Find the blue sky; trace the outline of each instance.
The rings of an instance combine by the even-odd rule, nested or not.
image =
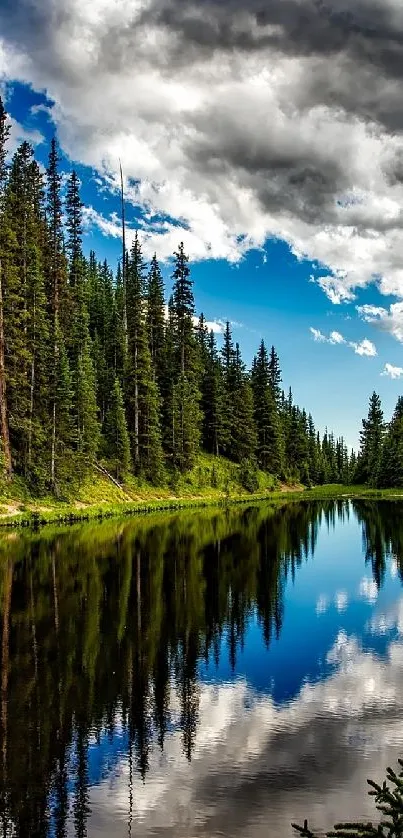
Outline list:
[[[118,161],[121,157],[125,174],[129,236],[139,227],[148,259],[156,249],[169,287],[169,255],[182,238],[191,259],[197,309],[214,323],[229,319],[249,365],[262,337],[279,352],[285,389],[291,386],[297,402],[311,411],[318,429],[328,426],[355,446],[371,390],[379,391],[388,419],[401,392],[403,377],[403,248],[401,226],[403,145],[397,116],[396,79],[389,81],[387,67],[378,65],[378,74],[371,77],[371,64],[364,66],[352,36],[344,50],[323,55],[313,36],[318,22],[314,15],[304,36],[304,56],[286,21],[277,22],[282,34],[274,50],[252,1],[243,18],[235,1],[206,3],[203,38],[193,26],[199,14],[191,2],[185,22],[176,17],[177,3],[152,0],[128,4],[120,0],[84,0],[80,5],[70,0],[59,10],[47,1],[30,3],[20,0],[0,14],[0,83],[13,124],[12,146],[25,137],[33,142],[38,159],[46,164],[50,137],[58,136],[66,172],[76,167],[83,184],[82,197],[87,209],[85,247],[116,266],[120,250]],[[351,8],[358,30],[363,6],[369,16],[372,6],[369,0]],[[333,15],[326,17],[326,36],[333,37],[341,22]],[[351,93],[352,73],[363,82],[359,91]],[[389,0],[390,27],[398,25]],[[226,27],[231,47],[220,34]]]

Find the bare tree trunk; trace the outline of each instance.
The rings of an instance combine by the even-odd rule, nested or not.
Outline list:
[[[5,358],[5,346],[4,327],[3,304],[2,277],[2,266],[0,261],[0,416],[1,436],[3,444],[4,453],[5,469],[6,478],[11,480],[12,471],[11,452],[9,435],[8,412],[7,408],[6,389]]]

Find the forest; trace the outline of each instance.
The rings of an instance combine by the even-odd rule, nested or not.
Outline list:
[[[280,361],[275,348],[261,341],[249,370],[244,362],[239,344],[233,341],[230,322],[226,324],[220,348],[202,313],[197,317],[189,261],[182,243],[173,255],[172,292],[167,302],[157,255],[146,265],[138,233],[128,251],[123,233],[122,254],[116,273],[92,251],[87,259],[83,251],[83,212],[78,174],[62,175],[56,140],[51,141],[47,170],[43,173],[30,144],[24,141],[9,159],[10,122],[0,99],[0,412],[1,468],[6,482],[19,475],[36,495],[50,491],[60,498],[99,464],[121,484],[130,476],[156,486],[175,485],[176,478],[192,468],[201,452],[226,458],[240,466],[242,486],[253,493],[258,487],[258,470],[286,482],[301,482],[307,486],[334,482],[394,486],[403,484],[403,400],[399,400],[392,422],[386,427],[378,397],[373,393],[367,420],[363,420],[360,452],[348,451],[345,442],[327,430],[320,435],[309,412],[294,403],[293,393],[283,388]]]

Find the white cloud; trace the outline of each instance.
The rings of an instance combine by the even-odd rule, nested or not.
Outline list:
[[[201,683],[199,713],[195,747],[190,764],[184,756],[181,730],[173,728],[166,736],[163,756],[155,746],[149,752],[149,770],[145,783],[135,771],[132,776],[133,817],[139,837],[157,833],[183,837],[196,832],[202,836],[240,833],[256,838],[266,835],[269,822],[271,834],[284,838],[291,836],[290,820],[302,823],[308,812],[316,831],[321,833],[339,818],[340,810],[347,821],[359,816],[368,819],[373,815],[373,800],[365,794],[367,776],[380,780],[387,765],[394,764],[401,753],[403,738],[401,721],[403,706],[403,643],[390,642],[384,659],[369,651],[363,651],[357,638],[340,631],[325,660],[336,669],[330,676],[316,683],[305,683],[294,700],[279,705],[268,695],[255,693],[243,679],[218,685]],[[89,790],[89,802],[97,835],[118,838],[127,824],[129,793],[129,761],[123,754],[116,768]],[[178,715],[178,699],[172,688],[169,701],[175,719]],[[289,783],[290,773],[303,781]],[[256,800],[260,815],[256,819]]]
[[[317,615],[325,613],[328,609],[329,605],[329,599],[327,595],[321,594],[318,598],[316,605],[316,611]]]
[[[367,577],[363,577],[359,585],[359,595],[370,603],[372,604],[376,602],[378,595],[378,588],[375,581]]]
[[[361,342],[347,341],[338,331],[332,331],[329,336],[324,335],[321,331],[313,327],[310,327],[310,332],[312,333],[313,337],[316,342],[325,342],[334,345],[345,345],[353,349],[355,353],[362,356],[374,357],[378,354],[375,346],[370,340],[365,338]]]
[[[400,342],[403,343],[403,302],[392,303],[389,310],[382,307],[367,305],[358,306],[357,310],[360,316],[368,323],[375,324],[380,328],[388,332]]]
[[[128,190],[128,200],[149,212],[179,220],[180,227],[169,225],[150,231],[147,247],[166,260],[181,236],[192,259],[222,258],[235,263],[252,247],[260,248],[269,236],[286,240],[295,255],[313,260],[324,269],[317,282],[334,304],[354,299],[356,289],[378,280],[381,293],[403,296],[403,238],[401,234],[402,179],[395,175],[403,149],[402,137],[371,114],[378,101],[399,104],[397,80],[383,79],[376,62],[356,66],[342,50],[281,49],[281,32],[288,33],[286,23],[260,26],[246,8],[233,16],[229,7],[227,26],[211,27],[216,36],[232,28],[239,38],[250,27],[250,44],[264,36],[268,42],[257,51],[203,42],[208,13],[201,17],[194,29],[200,33],[182,57],[180,34],[155,15],[152,0],[64,0],[63,11],[51,0],[25,4],[20,0],[1,11],[0,75],[32,85],[35,90],[45,90],[54,103],[51,111],[63,146],[69,156],[98,170],[113,189],[118,187],[118,157],[122,159],[125,174],[139,185]],[[105,235],[115,235],[108,221],[90,215]],[[348,91],[356,95],[356,114],[349,111]],[[387,8],[395,27],[400,14],[390,3]],[[300,0],[309,17],[312,5]]]
[[[377,351],[375,345],[369,339],[363,339],[360,343],[350,342],[349,346],[354,349],[355,353],[362,356],[373,357],[377,356]]]
[[[382,376],[389,377],[392,379],[399,379],[403,374],[403,367],[394,366],[390,363],[386,363],[383,371],[381,374]]]
[[[313,335],[315,341],[318,342],[328,342],[328,340],[324,334],[319,330],[313,327],[310,327],[310,330]]]
[[[332,331],[330,334],[330,338],[329,339],[330,343],[335,344],[343,344],[346,342],[344,338],[340,333],[336,331]]]
[[[335,594],[334,603],[336,608],[339,612],[343,612],[347,608],[348,602],[348,594],[344,591],[340,591]]]

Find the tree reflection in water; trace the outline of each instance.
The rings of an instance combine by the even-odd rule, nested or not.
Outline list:
[[[251,613],[255,613],[266,645],[282,630],[285,583],[314,552],[320,521],[330,526],[350,515],[350,504],[341,501],[321,503],[291,503],[281,508],[265,504],[244,509],[172,515],[59,530],[48,528],[38,534],[7,534],[1,537],[0,593],[2,634],[0,802],[3,836],[66,836],[69,816],[77,836],[86,836],[89,812],[89,742],[99,741],[106,731],[112,738],[118,726],[129,758],[128,808],[132,808],[133,771],[146,778],[151,748],[164,748],[164,738],[172,725],[169,696],[174,686],[179,707],[178,715],[185,757],[191,761],[197,735],[199,704],[198,672],[201,660],[218,664],[223,641],[227,637],[229,665],[234,669]],[[403,533],[401,504],[354,502],[352,507],[362,525],[366,557],[377,585],[382,585],[387,555],[393,555],[403,581]]]

